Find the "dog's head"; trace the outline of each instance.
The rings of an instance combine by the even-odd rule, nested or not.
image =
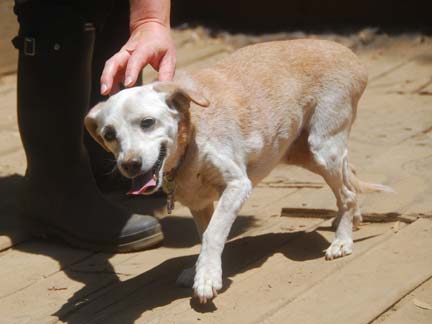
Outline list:
[[[178,142],[179,125],[188,113],[191,102],[206,108],[210,104],[206,98],[194,91],[186,89],[172,82],[157,82],[149,85],[124,90],[109,98],[106,102],[100,103],[91,109],[85,119],[85,125],[89,133],[104,149],[113,153],[117,161],[117,167],[123,175],[133,180],[130,194],[152,194],[161,187],[164,167],[168,160],[174,156],[178,147]]]

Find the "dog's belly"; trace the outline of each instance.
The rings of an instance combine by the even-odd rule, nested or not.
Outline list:
[[[249,162],[247,166],[247,173],[249,178],[254,186],[255,186],[271,173],[271,172],[283,159],[289,149],[291,143],[288,143],[279,150],[271,152],[267,152],[267,154],[263,154],[261,158],[253,161]]]
[[[272,161],[272,164],[263,165],[260,163],[251,163],[248,167],[248,176],[254,187],[261,182],[264,178],[268,176],[273,169],[279,164],[279,160],[275,161]]]
[[[260,141],[257,140],[258,136],[254,134],[255,142],[260,144],[251,145],[250,137],[245,141],[245,145],[247,153],[247,174],[254,187],[256,185],[272,171],[286,156],[292,145],[295,141],[303,126],[303,117],[299,112],[298,114],[289,118],[282,116],[278,119],[281,123],[272,127],[267,131],[260,134]]]

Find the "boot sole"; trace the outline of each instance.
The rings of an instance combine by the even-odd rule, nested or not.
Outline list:
[[[60,230],[51,226],[43,225],[39,222],[28,220],[25,221],[28,231],[32,236],[45,239],[52,238],[58,239],[72,247],[95,251],[95,252],[118,253],[124,253],[140,251],[155,247],[158,244],[163,241],[164,237],[163,233],[159,224],[148,231],[154,232],[154,233],[137,240],[125,243],[114,245],[87,242],[73,236],[66,232]]]

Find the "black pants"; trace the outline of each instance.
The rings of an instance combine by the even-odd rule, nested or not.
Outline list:
[[[82,28],[83,24],[89,23],[95,26],[96,30],[96,34],[93,54],[92,71],[92,93],[90,103],[92,105],[104,99],[99,94],[100,85],[99,80],[101,74],[106,60],[118,51],[125,43],[129,36],[129,0],[16,0],[14,10],[18,18],[20,26],[19,35],[23,37],[33,37],[43,39],[47,39],[54,35],[61,34],[65,29]],[[59,20],[54,23],[52,17],[59,17]],[[38,50],[47,50],[42,45]]]
[[[43,55],[48,51],[54,51],[56,46],[68,45],[61,49],[71,51],[71,55],[75,55],[71,39],[65,39],[66,35],[84,35],[81,31],[85,28],[95,28],[94,43],[89,45],[93,47],[91,88],[89,101],[89,107],[86,107],[85,111],[99,102],[106,99],[100,95],[100,77],[106,60],[118,51],[125,43],[129,37],[129,0],[16,0],[14,9],[20,24],[19,35],[13,43],[22,51],[26,51],[30,54]],[[107,177],[113,167],[112,157],[97,145],[86,132],[84,142],[89,153],[93,172],[97,181],[101,185],[111,181]],[[45,64],[47,69],[56,69],[58,63],[51,65],[48,60]],[[33,82],[38,82],[38,76],[30,76]],[[76,89],[78,97],[83,89]],[[53,102],[52,109],[56,109],[54,105],[61,104]],[[63,79],[67,80],[71,76],[65,75]],[[76,38],[74,42],[80,42]]]

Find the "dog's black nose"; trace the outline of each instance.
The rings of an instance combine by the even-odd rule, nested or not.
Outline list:
[[[126,173],[130,176],[132,176],[132,177],[137,175],[141,172],[142,162],[140,158],[131,158],[121,163],[121,166]]]

